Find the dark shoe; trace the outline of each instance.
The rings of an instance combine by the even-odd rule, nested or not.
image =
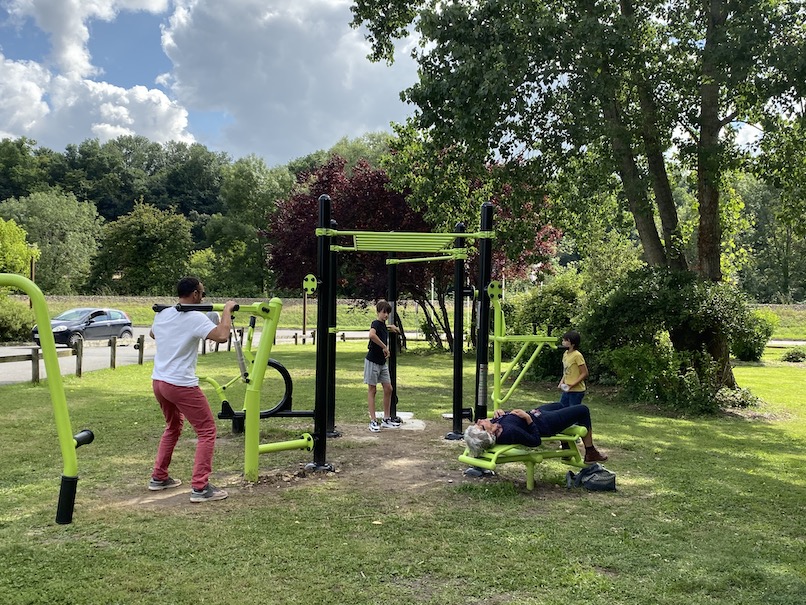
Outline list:
[[[608,456],[601,453],[595,448],[586,449],[584,461],[587,464],[598,462],[602,462],[608,460]]]
[[[228,498],[228,493],[224,490],[217,488],[211,484],[208,484],[204,489],[200,490],[193,489],[191,493],[190,502],[195,503],[222,500]]]
[[[157,480],[152,477],[148,484],[148,489],[151,491],[160,491],[168,489],[175,488],[181,485],[183,481],[169,477],[164,480]]]

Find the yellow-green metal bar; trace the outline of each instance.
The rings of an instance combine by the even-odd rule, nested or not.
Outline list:
[[[338,251],[393,252],[429,252],[438,253],[444,251],[456,238],[461,237],[468,241],[477,239],[494,237],[494,231],[482,231],[474,233],[437,233],[342,231],[331,229],[319,228],[315,230],[317,236],[338,237],[353,237],[353,246],[332,246],[331,249]]]
[[[60,368],[46,302],[40,289],[30,280],[22,276],[14,274],[0,274],[0,286],[9,286],[24,292],[30,297],[36,323],[39,328],[40,344],[47,376],[47,382],[54,411],[57,433],[63,460],[63,476],[68,477],[77,477],[78,468],[76,450],[77,443],[73,435],[65,398]]]
[[[313,437],[307,433],[303,433],[299,439],[280,442],[261,444],[259,447],[259,453],[271,453],[275,452],[299,449],[304,449],[310,452],[313,448]]]
[[[260,401],[261,389],[276,333],[282,308],[282,301],[278,298],[273,298],[268,302],[260,302],[238,307],[238,312],[245,311],[263,319],[263,324],[260,341],[254,356],[250,370],[250,380],[247,386],[244,401],[245,422],[244,433],[244,479],[254,482],[258,480],[258,458],[262,447],[259,442]],[[213,310],[222,311],[225,305],[213,304]]]
[[[463,260],[467,259],[467,254],[466,249],[462,248],[463,249],[456,249],[456,252],[449,255],[436,257],[428,257],[404,259],[395,258],[386,260],[386,265],[395,265],[412,263],[425,262],[440,261]]]
[[[556,338],[547,336],[529,335],[506,336],[506,326],[502,308],[503,288],[500,282],[492,281],[486,289],[494,309],[493,343],[494,367],[493,409],[499,409],[510,398],[541,350],[545,346],[556,348]],[[507,390],[506,394],[502,394],[503,383],[510,375],[531,343],[538,345],[515,381]],[[509,342],[519,342],[523,343],[507,371],[502,373],[502,345]]]

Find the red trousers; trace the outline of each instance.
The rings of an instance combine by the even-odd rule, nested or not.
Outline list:
[[[185,417],[194,429],[198,438],[192,474],[192,488],[199,490],[206,488],[212,469],[212,463],[216,434],[216,426],[208,400],[199,386],[189,387],[176,386],[160,380],[153,380],[152,385],[155,396],[159,403],[166,421],[166,426],[160,441],[152,475],[153,479],[164,480],[169,476],[168,470],[174,449],[182,432]]]

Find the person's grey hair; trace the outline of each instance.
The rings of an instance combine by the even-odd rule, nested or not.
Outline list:
[[[482,454],[485,450],[495,445],[496,437],[474,424],[467,427],[464,433],[464,438],[466,446],[473,457],[477,457]]]

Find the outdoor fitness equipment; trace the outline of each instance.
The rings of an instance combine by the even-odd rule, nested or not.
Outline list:
[[[534,335],[506,335],[506,325],[502,308],[503,288],[501,282],[493,281],[488,284],[486,292],[494,308],[493,340],[494,354],[493,370],[494,374],[493,403],[494,409],[500,409],[509,399],[544,346],[557,348],[557,337]],[[544,447],[530,448],[520,445],[495,445],[476,457],[471,456],[467,447],[458,459],[472,467],[466,474],[482,475],[486,471],[494,471],[497,465],[508,463],[525,463],[527,475],[527,490],[533,490],[535,465],[552,458],[560,459],[565,464],[579,468],[586,467],[576,446],[576,440],[587,435],[587,429],[580,426],[571,426],[557,435],[541,438],[542,442],[552,441],[564,444],[568,449],[551,449]],[[502,346],[506,343],[520,343],[520,348],[506,371],[502,373]],[[520,372],[506,391],[503,390],[503,384],[519,367]],[[527,362],[521,368],[519,363],[529,349],[535,346]]]
[[[56,423],[57,433],[63,460],[63,471],[55,521],[59,524],[68,524],[72,522],[78,478],[76,449],[82,445],[91,443],[94,439],[94,433],[86,428],[74,436],[72,432],[53,335],[50,325],[50,319],[46,303],[42,292],[33,282],[22,276],[13,274],[0,274],[0,286],[9,286],[25,292],[29,296],[39,330],[40,341]]]
[[[291,410],[292,379],[283,365],[270,357],[282,308],[282,301],[274,297],[268,302],[260,302],[249,305],[236,305],[232,311],[250,312],[250,323],[245,346],[241,345],[237,335],[234,339],[241,374],[223,385],[209,377],[199,375],[199,379],[213,386],[222,403],[222,411],[218,418],[233,419],[233,430],[239,428],[245,433],[244,444],[244,479],[254,482],[258,480],[258,454],[298,449],[314,450],[314,437],[305,432],[297,439],[287,441],[260,444],[259,419],[273,416],[293,416],[314,417],[314,412]],[[261,411],[261,393],[266,371],[270,367],[276,369],[284,379],[285,392],[279,403],[273,409]],[[225,389],[240,381],[247,383],[242,411],[234,411],[226,398]],[[225,304],[178,304],[173,306],[180,312],[198,311],[205,312],[222,312]],[[252,350],[252,340],[257,317],[264,321],[256,352]],[[158,313],[169,306],[154,304],[152,309]]]
[[[480,284],[490,281],[493,231],[493,206],[489,202],[481,206],[481,230],[475,233],[465,233],[465,226],[459,222],[454,233],[370,232],[354,231],[339,231],[331,217],[331,198],[327,195],[320,195],[319,200],[319,221],[316,233],[318,240],[318,276],[307,276],[306,285],[314,282],[318,288],[317,333],[329,338],[317,338],[317,361],[315,435],[334,429],[335,412],[336,273],[338,252],[385,252],[391,255],[386,262],[390,268],[389,301],[394,307],[396,296],[396,277],[391,268],[401,263],[455,260],[454,289],[455,293],[454,324],[453,429],[445,438],[458,439],[462,438],[462,418],[471,415],[464,411],[462,405],[462,369],[463,329],[462,296],[475,296],[475,291],[464,288],[465,276],[464,262],[468,252],[466,245],[467,240],[479,240],[480,268]],[[484,296],[479,300],[476,387],[476,417],[486,417],[488,349],[489,300]],[[395,340],[391,340],[390,373],[393,383],[393,407],[397,401],[396,391]],[[314,452],[314,464],[325,464],[325,439],[315,439]],[[396,258],[395,253],[425,253],[437,256],[409,258]],[[352,246],[335,245],[332,240],[341,237],[352,237]]]

